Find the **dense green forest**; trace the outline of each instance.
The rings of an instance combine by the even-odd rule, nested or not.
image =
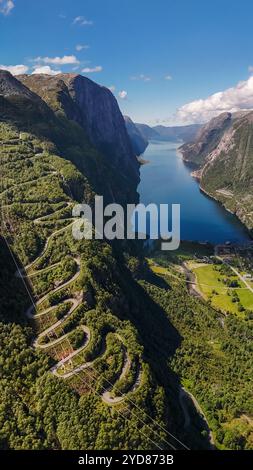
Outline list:
[[[216,445],[221,449],[253,449],[253,432],[252,413],[253,409],[252,380],[253,374],[251,356],[252,358],[252,337],[253,321],[247,316],[243,319],[233,314],[225,314],[219,310],[215,310],[206,302],[189,294],[185,280],[185,275],[181,273],[181,261],[194,256],[186,252],[183,257],[177,257],[165,254],[158,251],[151,254],[152,257],[149,264],[170,285],[170,289],[164,290],[145,280],[141,282],[145,289],[159,305],[163,308],[183,339],[180,346],[170,361],[171,367],[181,380],[185,388],[197,398],[208,421],[209,426],[213,433]]]

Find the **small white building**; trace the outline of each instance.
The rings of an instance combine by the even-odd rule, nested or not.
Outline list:
[[[243,277],[244,280],[253,280],[253,276],[251,274],[247,273],[248,274],[244,274]]]

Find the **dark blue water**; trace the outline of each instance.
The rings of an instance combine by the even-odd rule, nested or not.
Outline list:
[[[213,243],[223,243],[227,241],[240,243],[250,239],[243,226],[236,217],[229,213],[219,204],[203,194],[199,189],[198,182],[191,177],[191,171],[184,163],[180,155],[177,154],[177,147],[180,145],[169,142],[159,142],[153,141],[149,145],[142,158],[150,162],[141,167],[141,181],[138,188],[140,196],[140,202],[146,205],[150,203],[154,203],[159,204],[163,203],[172,204],[181,204],[181,239],[186,240],[205,241],[209,241]]]

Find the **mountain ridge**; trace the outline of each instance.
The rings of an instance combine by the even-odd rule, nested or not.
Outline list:
[[[82,111],[71,95],[70,91],[62,78],[41,75],[21,76],[19,80],[6,71],[0,73],[0,84],[2,93],[0,100],[2,119],[8,122],[15,122],[21,131],[31,132],[38,137],[42,137],[48,141],[50,146],[54,145],[54,150],[72,161],[83,172],[88,175],[94,191],[98,193],[102,190],[106,202],[112,202],[116,199],[124,204],[128,201],[134,202],[138,201],[137,185],[139,181],[139,164],[132,150],[130,140],[126,130],[124,121],[115,99],[110,91],[96,84],[92,85],[92,91],[95,95],[91,97],[93,103],[100,99],[100,93],[97,98],[96,90],[106,94],[106,103],[112,101],[112,105],[108,109],[104,106],[102,118],[108,121],[106,136],[102,125],[101,137],[95,145],[89,136],[90,131],[100,126],[101,114],[91,114],[90,123],[90,128],[86,128],[82,120]],[[115,113],[116,108],[116,116],[110,120],[110,115]],[[70,80],[77,77],[77,75],[71,75]],[[111,146],[116,147],[112,153]],[[100,141],[104,137],[107,142]]]
[[[124,119],[121,113],[116,99],[109,89],[99,85],[89,79],[78,74],[60,74],[56,76],[47,76],[40,74],[24,75],[19,77],[21,81],[31,89],[39,94],[55,112],[63,112],[69,120],[73,120],[85,130],[86,134],[92,145],[95,145],[97,149],[111,159],[113,165],[121,165],[123,172],[129,173],[137,181],[139,177],[139,166],[132,150],[130,140],[125,128]],[[51,93],[50,87],[54,88]]]
[[[225,208],[236,215],[252,234],[253,232],[253,194],[252,190],[253,186],[253,111],[246,111],[235,113],[223,113],[205,125],[196,138],[194,143],[185,144],[178,149],[182,154],[184,161],[194,164],[198,169],[192,173],[199,181],[201,189],[209,195],[224,205]]]
[[[152,127],[146,124],[135,123],[135,125],[141,133],[148,141],[153,139],[154,140],[169,141],[180,142],[184,141],[184,142],[192,140],[195,138],[198,131],[203,125],[197,124],[177,126],[169,126],[157,125]]]
[[[129,116],[124,116],[127,131],[131,141],[133,150],[136,155],[139,156],[145,151],[148,145],[148,141],[144,136],[143,134],[138,128]]]

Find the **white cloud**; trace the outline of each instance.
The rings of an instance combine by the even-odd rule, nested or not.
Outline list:
[[[167,75],[163,78],[166,80],[172,80],[172,76],[171,75]]]
[[[117,88],[113,85],[109,86],[108,89],[112,92],[114,92],[116,89]]]
[[[85,17],[81,16],[78,16],[74,18],[73,23],[74,24],[78,24],[82,26],[86,26],[93,25],[93,21],[89,20],[88,21]]]
[[[61,70],[53,70],[50,66],[46,65],[44,66],[39,66],[35,67],[33,72],[31,73],[34,74],[40,74],[55,75],[62,73]]]
[[[0,69],[9,71],[12,75],[19,75],[27,73],[28,69],[29,68],[25,65],[21,64],[17,65],[12,65],[8,66],[4,65],[0,65]]]
[[[253,73],[253,66],[249,66],[248,69],[249,72],[252,73]]]
[[[95,73],[100,72],[104,69],[103,68],[102,66],[96,66],[94,67],[87,67],[82,70],[83,73]]]
[[[84,45],[78,44],[77,46],[76,44],[76,49],[77,51],[81,51],[85,49],[89,49],[90,46],[88,45]]]
[[[0,13],[7,15],[11,12],[15,5],[13,0],[0,0]]]
[[[186,104],[179,108],[176,114],[176,119],[182,122],[205,122],[223,112],[233,112],[241,110],[253,109],[253,76],[250,76],[247,80],[241,81],[235,86],[220,92],[213,94],[205,99],[199,99]]]
[[[59,65],[78,64],[80,63],[78,59],[77,59],[75,55],[69,55],[71,56],[56,57],[52,58],[48,57],[38,57],[34,59],[34,62],[49,64]]]
[[[124,100],[127,99],[127,95],[128,95],[127,91],[123,90],[121,90],[121,92],[120,90],[118,94],[119,98],[120,98]]]
[[[143,74],[141,74],[137,76],[133,76],[129,78],[132,80],[140,80],[146,82],[147,82],[151,81],[151,77],[147,76]]]

